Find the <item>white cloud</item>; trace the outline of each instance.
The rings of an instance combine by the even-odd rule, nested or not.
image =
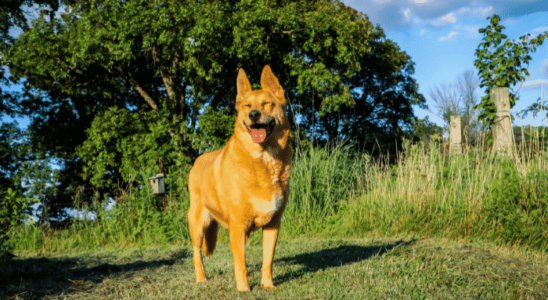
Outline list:
[[[533,30],[533,32],[538,33],[540,34],[545,32],[548,31],[548,26],[544,26],[546,27],[540,27]]]
[[[482,26],[480,25],[476,25],[478,26],[463,26],[463,27],[466,32],[468,36],[472,37],[476,37],[480,36],[479,31],[479,30]]]
[[[404,10],[403,13],[402,13],[406,21],[409,22],[411,21],[411,16],[412,16],[410,8],[408,8]]]
[[[427,33],[427,30],[423,28],[422,28],[420,32],[420,35],[425,35],[423,34]]]
[[[501,20],[501,24],[502,23],[505,25],[507,25],[515,23],[519,21],[517,18],[513,18],[511,17],[509,18],[508,18]]]
[[[538,88],[542,86],[548,86],[548,82],[547,80],[537,79],[538,80],[533,80],[524,82],[521,86],[521,89],[534,89]]]
[[[454,14],[455,13],[448,13],[440,18],[441,21],[449,23],[456,23],[457,20]]]
[[[454,40],[459,34],[458,32],[452,31],[448,34],[448,35],[444,37],[440,37],[439,40],[441,41],[445,41]]]
[[[548,60],[544,60],[542,65],[541,68],[541,74],[542,74],[548,77]]]
[[[508,19],[522,16],[537,12],[541,12],[548,11],[548,1],[544,0],[524,0],[520,1],[514,0],[434,0],[376,0],[372,1],[356,0],[342,0],[345,4],[354,8],[368,15],[373,24],[379,23],[383,28],[400,30],[409,28],[409,25],[432,25],[434,23],[441,27],[456,24],[464,16],[468,16],[476,18],[481,18],[484,22],[486,17],[497,13],[501,18],[503,22],[507,23]],[[405,8],[404,12],[401,8]]]
[[[478,15],[482,17],[486,17],[492,15],[494,11],[494,7],[493,6],[489,6],[487,7],[477,7],[473,9],[471,9],[471,14],[474,15]]]
[[[427,22],[436,27],[443,27],[450,24],[455,24],[457,21],[457,19],[454,13],[449,13],[447,14],[446,14],[428,22]]]
[[[463,15],[466,14],[470,13],[471,10],[470,7],[463,7],[459,9],[458,12],[458,13]]]

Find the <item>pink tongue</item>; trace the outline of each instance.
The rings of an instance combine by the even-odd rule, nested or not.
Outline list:
[[[252,140],[256,143],[261,143],[265,140],[266,136],[266,130],[264,129],[251,129],[250,133]]]

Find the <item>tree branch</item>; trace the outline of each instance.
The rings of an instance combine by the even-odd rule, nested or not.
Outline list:
[[[140,85],[135,79],[125,74],[123,70],[120,66],[116,66],[115,68],[121,73],[123,77],[127,77],[126,78],[131,84],[135,89],[143,98],[150,106],[152,109],[158,113],[158,106],[154,100],[150,96]]]

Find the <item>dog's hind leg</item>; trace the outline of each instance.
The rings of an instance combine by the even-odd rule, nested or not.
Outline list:
[[[218,222],[210,215],[208,216],[209,220],[209,225],[207,225],[207,220],[205,226],[206,225],[204,229],[204,239],[203,250],[206,257],[208,257],[213,254],[214,251],[216,246],[218,230],[219,226]]]

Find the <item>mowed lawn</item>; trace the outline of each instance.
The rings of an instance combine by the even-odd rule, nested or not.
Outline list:
[[[279,241],[274,264],[274,281],[278,290],[264,290],[260,287],[262,250],[259,233],[247,246],[247,263],[252,291],[248,293],[237,292],[234,278],[232,258],[229,246],[223,238],[214,255],[205,259],[207,283],[195,283],[191,245],[148,247],[140,249],[108,250],[46,254],[21,254],[9,265],[1,270],[0,299],[292,299],[548,299],[548,255],[537,252],[478,243],[458,242],[441,239],[405,237],[374,237],[358,239],[331,239],[303,238]]]

